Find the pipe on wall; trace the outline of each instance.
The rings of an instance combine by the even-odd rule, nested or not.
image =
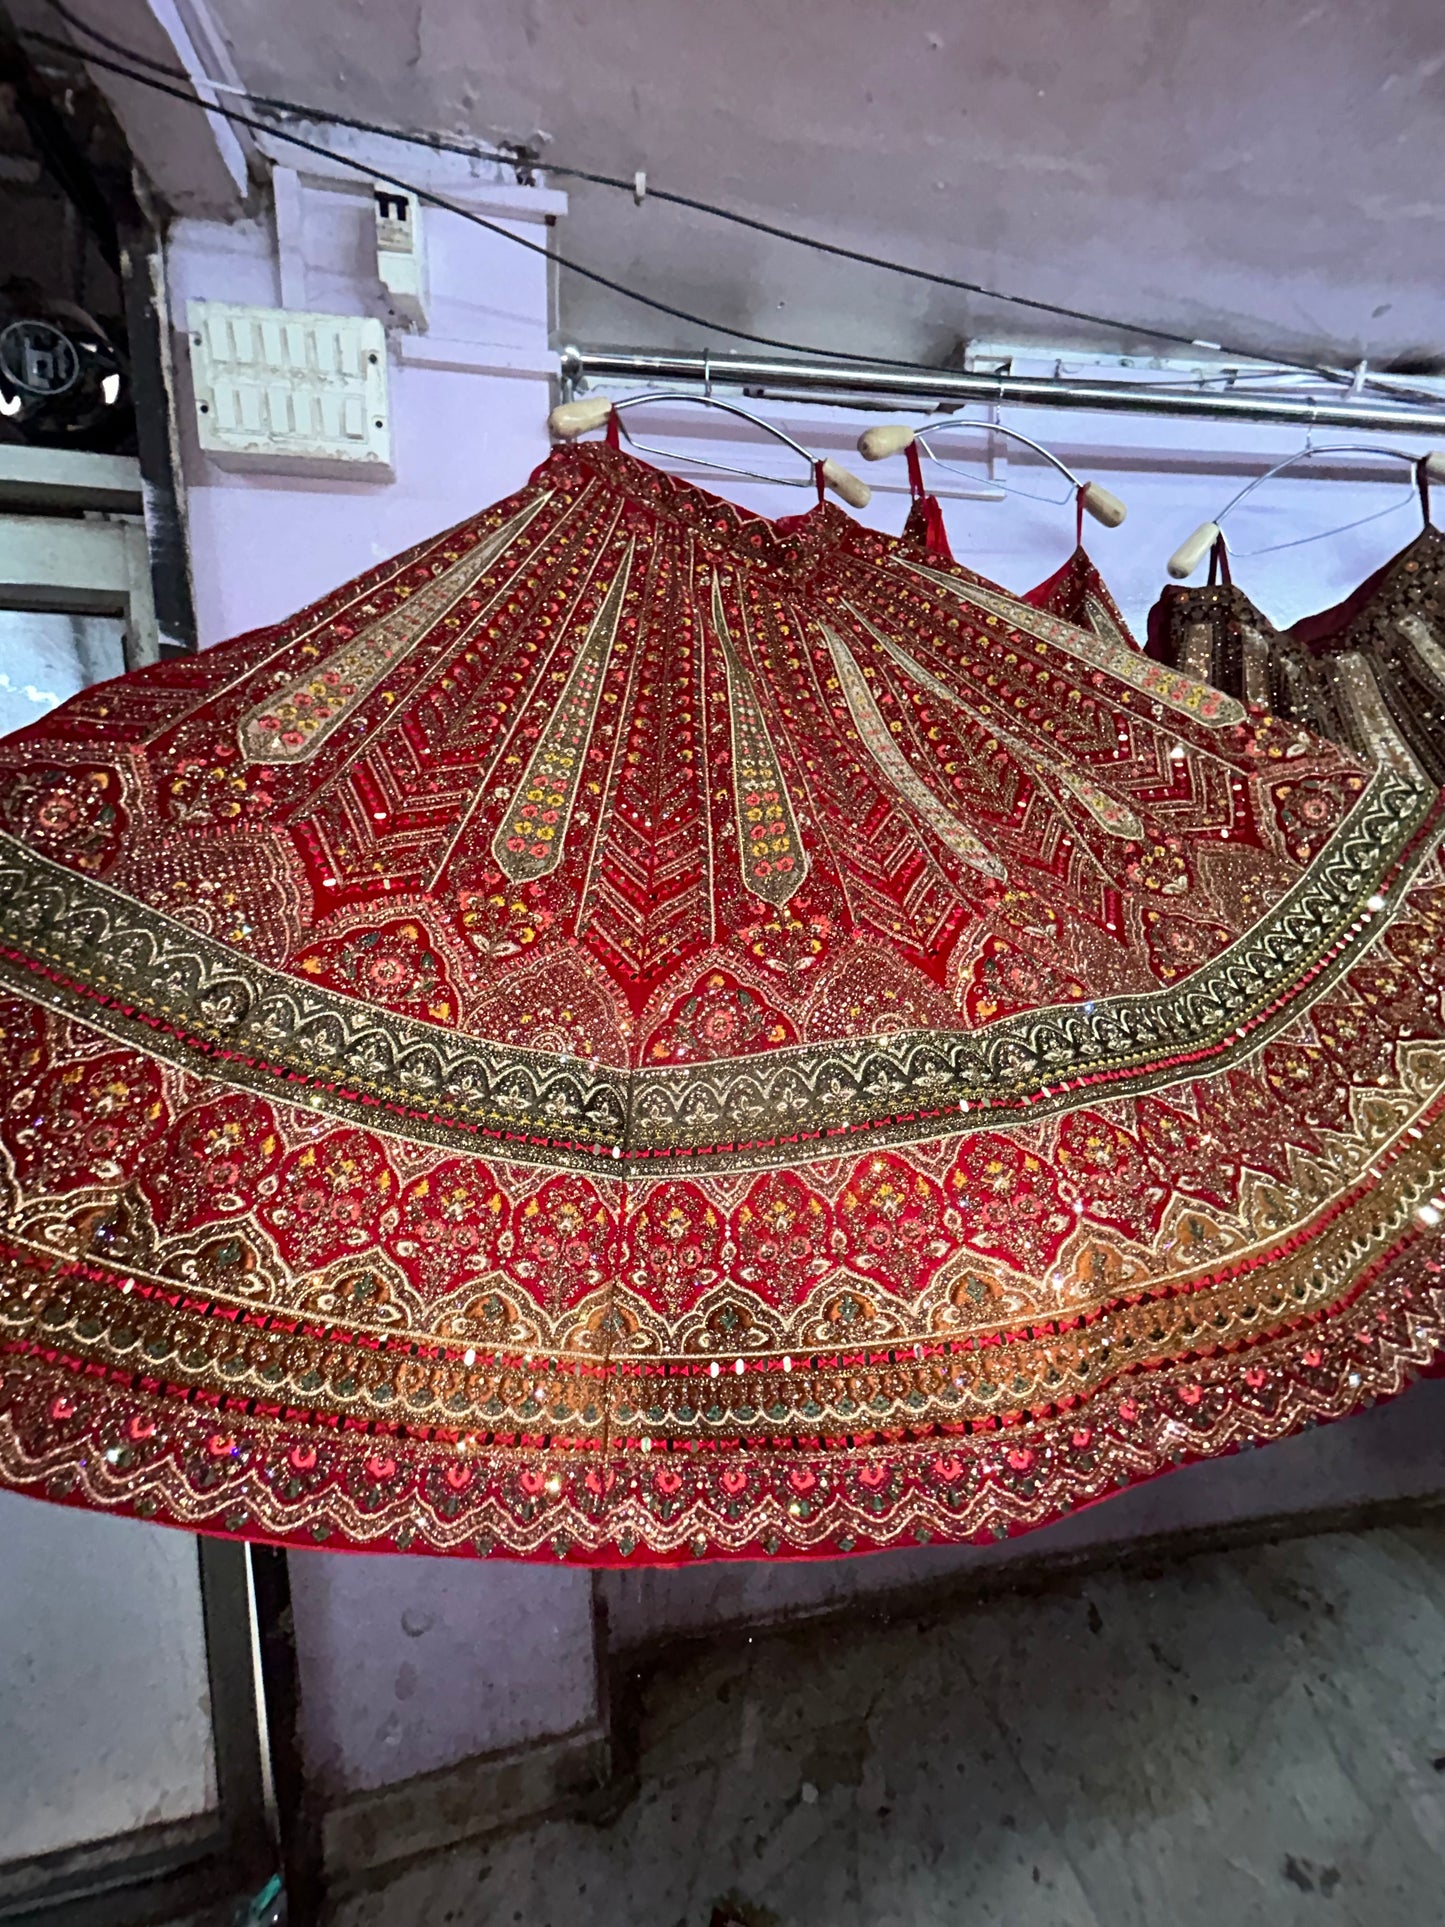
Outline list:
[[[700,384],[706,391],[715,383],[804,394],[883,399],[922,406],[976,402],[1189,419],[1259,423],[1445,436],[1445,406],[1438,410],[1352,401],[1334,402],[1246,393],[1184,393],[1147,383],[1107,382],[904,368],[882,369],[839,360],[742,356],[567,346],[561,350],[559,373],[567,394],[594,378]]]

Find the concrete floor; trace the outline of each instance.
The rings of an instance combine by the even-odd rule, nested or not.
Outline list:
[[[405,1868],[383,1888],[338,1903],[332,1927],[763,1927],[1323,1927],[1425,1927],[1445,1919],[1445,1516],[1412,1524],[1193,1556],[1159,1569],[1103,1573],[927,1614],[799,1627],[709,1648],[681,1648],[637,1682],[638,1788],[606,1825],[559,1820]]]

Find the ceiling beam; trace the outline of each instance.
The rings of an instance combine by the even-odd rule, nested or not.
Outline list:
[[[206,0],[66,0],[73,22],[64,28],[94,85],[106,97],[140,168],[165,207],[178,214],[231,218],[241,211],[250,191],[255,147],[248,130],[237,128],[215,109],[246,105],[246,97],[227,45]],[[90,52],[114,62],[118,45],[140,71],[153,62],[168,70],[167,83],[190,92],[191,100],[175,100],[87,59]],[[49,9],[30,0],[19,6],[11,0],[17,24],[53,34],[61,24]]]

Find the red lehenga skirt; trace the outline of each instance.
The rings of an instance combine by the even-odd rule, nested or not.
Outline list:
[[[1436,793],[826,511],[773,526],[601,445],[558,450],[517,495],[265,632],[92,689],[0,747],[4,1218],[0,1302],[0,1476],[15,1489],[215,1532],[334,1547],[621,1561],[817,1553],[1010,1534],[1182,1461],[1269,1439],[1399,1390],[1440,1346],[1445,934]]]
[[[1130,648],[1140,647],[1114,597],[1083,544],[1084,488],[1079,488],[1076,501],[1076,543],[1073,551],[1059,568],[1018,600],[1109,641]],[[913,502],[904,530],[904,542],[917,545],[950,564],[955,564],[939,500],[926,491],[916,447],[910,445],[907,451]],[[997,587],[971,571],[963,570],[961,574],[987,588]]]

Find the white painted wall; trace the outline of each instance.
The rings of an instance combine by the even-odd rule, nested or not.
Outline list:
[[[589,1574],[514,1563],[305,1552],[289,1558],[302,1696],[303,1745],[309,1776],[325,1802],[394,1783],[467,1758],[573,1732],[596,1721],[599,1706]]]
[[[0,1494],[0,1864],[207,1812],[216,1798],[197,1553],[193,1538],[178,1531],[47,1505],[13,1494]]]
[[[329,481],[222,470],[201,454],[192,428],[184,437],[183,457],[199,629],[204,645],[280,619],[338,583],[516,489],[547,452],[549,276],[546,263],[451,214],[427,211],[432,291],[431,327],[426,337],[394,337],[390,374],[395,482]],[[302,183],[294,233],[288,232],[287,305],[351,314],[387,314],[376,272],[370,194],[365,182]],[[278,305],[283,296],[274,227],[269,219],[234,224],[184,219],[172,228],[168,253],[169,300],[179,331],[191,298]],[[546,218],[565,204],[557,194],[488,188],[463,176],[447,192],[530,241],[546,241]],[[509,375],[470,373],[412,356],[448,363],[460,355],[513,368]],[[176,355],[183,412],[191,408],[184,334]]]
[[[345,483],[228,473],[211,465],[187,436],[188,511],[202,640],[206,643],[281,618],[349,576],[515,489],[547,452],[549,287],[543,263],[455,217],[428,212],[433,309],[427,336],[394,336],[391,372],[395,481]],[[311,1554],[293,1559],[306,1752],[318,1786],[330,1800],[589,1723],[597,1711],[589,1576],[575,1570]],[[1073,1544],[1445,1486],[1441,1388],[1424,1388],[1391,1412],[1159,1483],[1053,1530],[1055,1544]],[[1163,580],[1164,560],[1196,523],[1216,513],[1244,476],[1299,444],[1295,432],[1018,414],[1018,424],[1126,497],[1131,516],[1119,532],[1091,529],[1090,547],[1138,630]],[[354,187],[303,181],[288,200],[284,278],[271,223],[179,222],[168,255],[173,311],[182,323],[188,298],[278,303],[355,313],[384,312],[368,246],[369,203]],[[916,1551],[830,1565],[738,1565],[601,1578],[614,1638],[625,1644],[661,1632],[804,1608],[1030,1550],[1026,1541],[1002,1551]],[[1239,564],[1237,576],[1281,622],[1333,602],[1411,536],[1417,512],[1403,469],[1386,481],[1281,481],[1235,529],[1239,549],[1350,521],[1393,500],[1395,512],[1346,536]],[[1012,499],[1002,504],[949,504],[947,518],[958,559],[1017,590],[1050,574],[1073,546],[1073,508]],[[533,240],[562,199],[460,179],[447,189]],[[878,415],[762,404],[810,447],[851,460],[855,436]],[[697,410],[659,410],[645,434],[701,454],[725,454],[732,429]],[[803,489],[714,478],[696,478],[762,513],[800,513],[814,498]],[[866,473],[879,490],[864,519],[896,532],[908,511],[902,460]],[[1023,488],[1053,491],[1055,477],[1016,462],[1000,473]],[[787,473],[785,451],[746,441],[746,465]]]

